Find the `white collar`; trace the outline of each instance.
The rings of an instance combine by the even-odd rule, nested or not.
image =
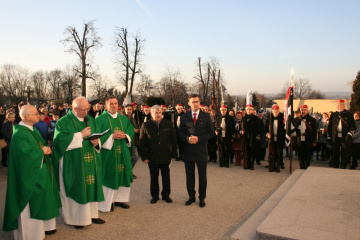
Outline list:
[[[198,115],[196,116],[199,116],[200,110],[200,108],[198,111],[194,112],[194,111],[191,110],[192,114],[193,117],[195,112],[196,114]]]
[[[78,117],[72,110],[72,112],[77,119],[81,122],[84,122],[84,118],[82,118]]]
[[[118,118],[117,117],[118,112],[114,113],[116,114],[110,114],[112,113],[108,112],[109,115],[114,118]]]
[[[33,126],[28,125],[26,124],[22,121],[20,121],[19,125],[25,126],[26,127],[33,131],[34,131]]]

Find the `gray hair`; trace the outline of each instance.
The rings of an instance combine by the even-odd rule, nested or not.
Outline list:
[[[78,104],[82,101],[84,101],[88,102],[86,98],[84,96],[80,96],[76,98],[72,101],[72,107],[74,108],[79,106],[81,104]]]
[[[151,108],[151,112],[155,112],[157,110],[162,110],[162,108],[158,105],[153,105]]]

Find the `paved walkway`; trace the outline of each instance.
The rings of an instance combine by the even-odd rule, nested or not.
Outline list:
[[[268,169],[264,167],[268,163],[263,161],[261,166],[255,165],[254,171],[244,169],[231,164],[230,168],[219,168],[217,163],[208,163],[208,183],[206,203],[206,208],[199,208],[198,201],[190,206],[183,206],[188,197],[186,189],[184,163],[180,161],[173,162],[171,166],[171,197],[174,202],[170,204],[160,200],[155,204],[150,204],[150,177],[147,165],[139,160],[133,172],[138,178],[134,180],[131,190],[130,209],[115,208],[113,213],[100,213],[99,216],[107,222],[103,225],[92,225],[79,230],[64,224],[61,215],[57,220],[57,233],[46,237],[46,239],[84,239],[88,240],[95,239],[169,239],[173,240],[180,239],[229,239],[236,230],[244,216],[283,182],[289,175],[289,160],[284,160],[286,169],[278,173],[269,173]],[[0,224],[2,228],[6,187],[6,179],[7,169],[0,166]],[[13,239],[12,232],[4,232],[0,229],[0,239]],[[326,166],[326,162],[315,161],[312,166]],[[297,160],[293,160],[293,169],[297,169],[299,165]]]

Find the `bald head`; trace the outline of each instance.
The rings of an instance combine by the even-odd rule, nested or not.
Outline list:
[[[39,114],[35,107],[31,105],[25,105],[21,108],[20,112],[20,116],[23,122],[28,125],[32,126],[39,121]]]
[[[90,108],[89,104],[85,97],[83,97],[82,96],[74,99],[72,103],[73,109],[74,114],[78,117],[80,118],[84,118],[87,114]]]
[[[75,98],[72,103],[73,108],[78,107],[82,107],[79,105],[88,105],[88,102],[86,98],[82,96]]]

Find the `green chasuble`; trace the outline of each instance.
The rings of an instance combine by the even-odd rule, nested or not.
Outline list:
[[[31,218],[41,220],[48,220],[54,218],[59,215],[59,209],[61,206],[57,184],[53,180],[53,173],[50,159],[46,154],[44,158],[44,153],[42,149],[45,143],[39,132],[35,127],[33,131],[27,127],[20,125],[13,125],[13,135],[9,152],[9,161],[6,200],[3,227],[3,231],[11,231],[18,228],[18,223],[17,219],[28,203],[30,208],[30,214]],[[42,165],[44,159],[47,162]]]
[[[68,147],[73,139],[75,133],[81,132],[86,126],[86,122],[81,122],[70,110],[67,115],[59,119],[56,125],[53,143],[53,157],[52,157],[55,175],[58,183],[59,181],[59,161],[63,156],[63,179],[66,196],[72,199],[79,204],[85,204],[91,202],[95,202],[104,201],[104,197],[102,188],[101,173],[101,155],[95,149],[91,142],[85,138],[82,142],[82,147],[66,151]],[[98,133],[94,119],[90,116],[86,115],[89,119],[88,123],[91,128],[91,133]]]
[[[102,165],[102,177],[103,185],[109,188],[117,190],[120,187],[129,187],[133,180],[133,176],[131,160],[131,155],[130,148],[126,144],[126,139],[114,139],[113,147],[109,150],[104,148],[101,149]],[[134,135],[134,128],[129,119],[126,117],[117,113],[117,117],[113,118],[106,110],[100,116],[96,118],[96,123],[98,128],[100,132],[110,129],[110,131],[99,139],[103,145],[115,131],[122,131],[130,137],[133,142]]]

